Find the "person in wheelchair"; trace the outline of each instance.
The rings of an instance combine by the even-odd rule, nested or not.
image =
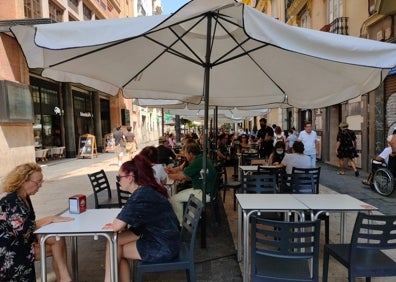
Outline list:
[[[370,185],[372,184],[372,180],[375,173],[380,167],[387,167],[388,165],[389,160],[389,156],[392,152],[392,149],[390,145],[393,135],[389,135],[387,138],[387,142],[388,146],[374,159],[372,161],[371,172],[368,177],[367,179],[361,181],[365,185]]]

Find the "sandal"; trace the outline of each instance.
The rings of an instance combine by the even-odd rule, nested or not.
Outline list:
[[[344,171],[338,170],[337,173],[339,175],[343,175],[346,173]]]
[[[362,184],[370,186],[372,184],[367,180],[362,180]]]

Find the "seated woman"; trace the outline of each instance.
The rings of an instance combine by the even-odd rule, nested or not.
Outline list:
[[[275,145],[273,153],[270,155],[269,160],[269,165],[277,165],[281,164],[282,161],[285,156],[285,143],[282,141],[278,141]]]
[[[180,245],[179,223],[168,199],[168,194],[166,189],[156,181],[151,165],[148,159],[141,155],[137,155],[134,159],[123,163],[119,170],[117,178],[122,190],[129,191],[131,195],[124,207],[113,222],[113,231],[120,232],[118,236],[118,253],[119,281],[131,281],[128,259],[140,260],[146,262],[164,262],[172,260],[178,256]],[[110,265],[109,244],[107,244],[106,257],[106,262],[105,281],[110,281]]]
[[[248,136],[246,134],[242,134],[239,139],[240,139],[240,152],[249,152],[250,148],[251,150],[251,145],[250,147]]]
[[[0,281],[36,281],[34,265],[34,260],[40,260],[39,241],[33,232],[37,229],[54,222],[61,222],[73,220],[71,217],[51,216],[36,220],[34,211],[30,197],[37,193],[43,182],[43,176],[41,167],[35,163],[26,163],[17,166],[7,175],[3,181],[2,189],[4,193],[0,195],[0,203],[1,207],[0,212]],[[58,281],[70,281],[72,280],[67,267],[67,257],[65,240],[62,236],[58,241],[54,236],[46,240],[48,255],[53,255],[53,267]]]
[[[158,183],[162,185],[165,185],[167,181],[167,175],[164,169],[163,165],[158,163],[158,151],[156,147],[152,146],[145,146],[139,154],[145,156],[151,163],[154,173],[154,175]]]
[[[291,175],[293,167],[304,168],[311,168],[310,156],[304,155],[304,144],[300,141],[295,141],[293,145],[293,153],[291,154],[286,154],[281,163],[282,165],[286,167],[286,173]]]

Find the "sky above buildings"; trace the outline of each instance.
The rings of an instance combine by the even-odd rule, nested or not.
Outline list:
[[[162,14],[166,15],[174,12],[179,8],[189,1],[190,0],[163,0],[161,1],[162,7]]]

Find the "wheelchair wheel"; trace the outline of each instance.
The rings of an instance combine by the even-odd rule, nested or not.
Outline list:
[[[388,169],[384,168],[379,168],[375,173],[373,179],[373,184],[376,192],[384,196],[388,196],[392,194],[394,187],[394,177],[393,175]]]

